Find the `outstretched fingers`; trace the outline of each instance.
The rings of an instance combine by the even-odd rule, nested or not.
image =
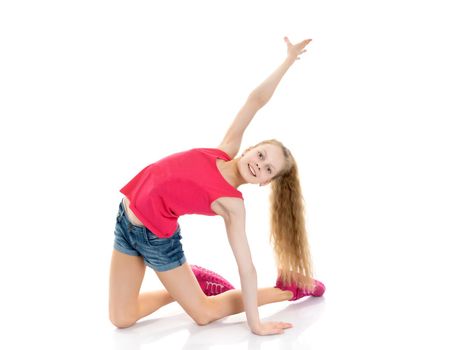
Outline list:
[[[303,49],[313,40],[311,39],[306,39],[296,44],[292,44],[287,36],[283,37],[287,45],[287,51],[289,56],[293,56],[297,59],[301,59],[298,56],[302,54],[308,50]]]

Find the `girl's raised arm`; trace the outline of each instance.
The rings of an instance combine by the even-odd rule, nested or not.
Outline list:
[[[287,37],[283,38],[287,44],[287,57],[273,73],[256,88],[250,94],[245,103],[236,116],[233,122],[229,128],[218,148],[224,151],[233,159],[240,149],[242,137],[247,127],[258,110],[264,106],[271,98],[279,82],[292,64],[298,59],[300,54],[306,52],[305,47],[312,39],[307,39],[293,46]]]

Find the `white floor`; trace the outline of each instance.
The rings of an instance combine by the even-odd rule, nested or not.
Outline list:
[[[292,322],[294,326],[282,335],[265,337],[259,337],[251,333],[246,326],[244,314],[234,315],[204,327],[198,327],[175,302],[141,321],[134,327],[124,330],[116,330],[101,315],[89,325],[82,324],[83,318],[79,316],[80,323],[57,319],[53,324],[39,326],[43,330],[50,329],[51,333],[64,332],[61,336],[64,343],[71,347],[94,346],[116,349],[146,349],[163,346],[174,349],[333,349],[345,347],[362,349],[427,348],[466,349],[467,343],[465,332],[467,323],[466,310],[466,283],[458,280],[460,276],[434,276],[431,293],[428,285],[421,284],[416,275],[369,276],[363,271],[345,279],[335,271],[336,275],[329,274],[326,278],[328,290],[322,298],[308,298],[293,302],[284,302],[261,307],[260,312],[262,319]]]
[[[23,253],[10,258],[10,263],[17,269],[3,269],[11,283],[4,285],[2,303],[2,348],[23,349],[35,346],[74,349],[90,348],[109,349],[151,349],[161,347],[177,349],[333,349],[346,347],[362,349],[427,348],[465,349],[467,345],[465,334],[467,322],[467,288],[463,272],[465,265],[464,246],[437,242],[427,239],[424,243],[407,240],[404,247],[387,240],[383,245],[369,239],[364,242],[356,232],[353,241],[342,236],[337,241],[331,236],[317,238],[315,259],[317,278],[325,282],[328,289],[322,298],[309,297],[295,302],[284,302],[262,306],[260,312],[261,319],[292,322],[294,326],[282,335],[262,337],[252,334],[247,327],[244,313],[231,316],[203,327],[197,326],[176,303],[169,304],[128,329],[118,330],[107,319],[107,284],[110,249],[106,249],[98,242],[96,247],[90,247],[84,256],[79,252],[86,248],[81,243],[73,249],[71,236],[63,239],[63,251],[46,259],[26,247]],[[199,239],[185,229],[184,246],[189,260],[220,272],[235,285],[239,286],[232,258],[226,255],[225,263],[219,263],[219,258],[206,256],[207,248],[198,247],[199,257],[192,247]],[[255,258],[259,276],[259,286],[268,286],[274,278],[273,268],[264,264],[262,260],[268,261],[269,256],[265,253]],[[142,290],[162,287],[152,271],[148,268]],[[258,242],[265,239],[252,236],[251,243],[253,251],[260,249]],[[26,243],[33,247],[46,245],[32,238]],[[202,237],[214,237],[214,232],[198,233]],[[78,237],[79,232],[65,233]],[[68,261],[70,265],[66,266],[59,261]],[[78,212],[77,219],[86,213]],[[106,243],[111,244],[110,233]],[[86,229],[84,224],[77,231]]]

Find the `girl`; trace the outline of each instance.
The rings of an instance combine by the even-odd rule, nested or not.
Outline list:
[[[267,140],[249,148],[240,157],[235,158],[240,148],[243,133],[258,110],[267,103],[284,74],[305,50],[311,39],[292,45],[286,36],[287,58],[267,79],[252,92],[232,123],[220,145],[216,148],[197,148],[173,154],[145,167],[128,183],[120,191],[124,196],[119,208],[115,231],[115,240],[110,272],[109,305],[109,316],[112,323],[119,328],[127,327],[172,301],[177,301],[193,320],[200,326],[230,315],[245,311],[248,325],[254,334],[263,335],[283,333],[283,329],[290,328],[293,324],[282,322],[262,322],[259,317],[258,306],[279,301],[296,300],[304,296],[321,296],[325,289],[324,285],[313,278],[311,257],[309,252],[297,166],[291,152],[277,140]],[[242,290],[235,290],[232,285],[216,273],[195,265],[188,265],[182,247],[180,229],[177,218],[184,214],[220,215],[224,219],[227,235],[238,266]],[[246,183],[263,185],[272,184],[271,201],[271,234],[278,270],[278,276],[275,287],[257,289],[257,275],[252,260],[245,230],[245,209],[242,194],[237,188]],[[145,271],[145,265],[153,268],[166,290],[139,293]]]

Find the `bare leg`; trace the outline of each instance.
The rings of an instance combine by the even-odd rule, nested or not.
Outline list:
[[[166,290],[156,290],[158,291],[153,291],[140,293],[138,297],[138,302],[139,310],[138,319],[139,319],[153,313],[154,312],[163,306],[175,301]]]
[[[120,328],[124,328],[131,325],[137,320],[152,313],[161,307],[173,301],[173,299],[165,290],[150,292],[140,293],[140,289],[146,268],[142,257],[128,255],[115,250],[113,250],[110,272],[109,295],[109,318],[114,325]]]
[[[204,325],[221,318],[244,311],[241,290],[231,290],[216,296],[206,297],[202,291],[191,269],[186,262],[183,265],[169,271],[156,273],[166,289],[194,321],[199,325]],[[270,303],[288,300],[292,297],[292,293],[288,291],[283,291],[277,288],[260,288],[258,291],[258,305],[262,305]]]
[[[110,273],[109,304],[109,316],[112,323],[119,328],[125,328],[131,326],[138,320],[152,313],[161,307],[176,300],[167,290],[139,293],[146,267],[141,257],[130,256],[114,250],[113,252]],[[179,298],[178,302],[198,324],[206,324],[223,317],[244,311],[241,290],[231,290],[216,296],[206,297],[202,291],[189,265],[186,263],[180,267],[166,272],[157,273],[164,285],[172,289],[175,296]],[[258,305],[262,305],[287,300],[293,296],[291,292],[270,287],[258,289]]]
[[[244,311],[244,308],[241,290],[230,290],[226,292],[209,298],[211,300],[215,303],[218,311],[217,315],[218,319],[231,315],[239,313]],[[267,288],[259,288],[257,293],[258,297],[258,306],[288,300],[293,297],[293,293],[289,291],[284,291],[280,289],[272,287]]]
[[[243,301],[242,297],[241,290],[235,289],[236,290],[231,290],[218,295],[207,297],[222,306],[219,312],[219,318],[239,313],[244,311]],[[159,291],[141,293],[138,299],[140,306],[140,318],[141,318],[152,313],[161,307],[174,301],[175,301],[166,290],[157,290]],[[283,291],[277,288],[271,287],[266,288],[258,288],[258,306],[288,300],[293,297],[293,293],[289,291]]]

